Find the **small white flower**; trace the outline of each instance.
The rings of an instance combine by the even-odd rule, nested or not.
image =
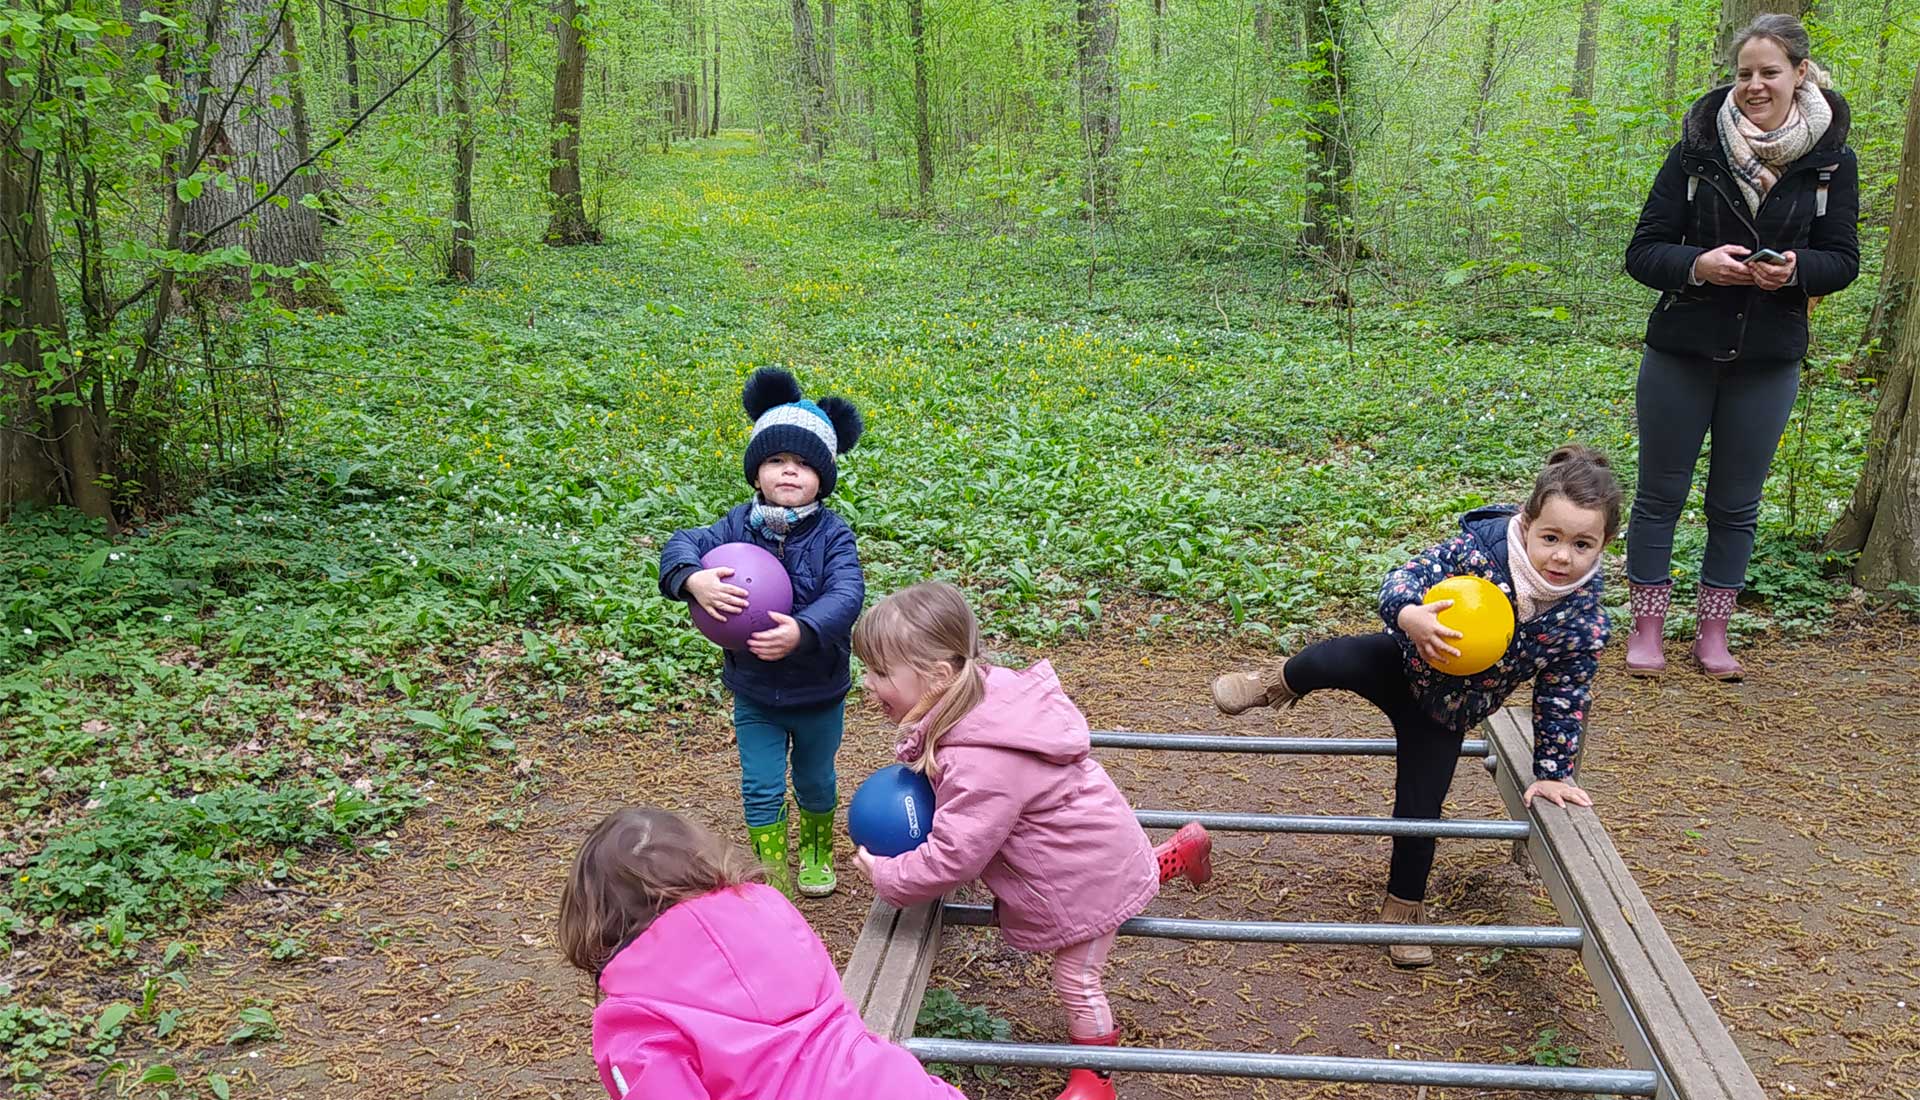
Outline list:
[[[121,560],[122,555],[118,552],[114,552],[109,554],[109,560],[117,562],[117,561]]]
[[[163,622],[170,623],[173,621],[173,617],[171,614],[163,615]]]
[[[34,633],[30,627],[23,627],[22,630],[23,635],[30,636]]]

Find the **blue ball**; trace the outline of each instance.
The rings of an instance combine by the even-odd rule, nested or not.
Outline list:
[[[894,764],[881,769],[868,778],[855,793],[848,807],[848,832],[855,844],[864,847],[875,856],[896,856],[916,848],[926,840],[932,826],[934,810],[934,791],[925,777],[902,764]]]

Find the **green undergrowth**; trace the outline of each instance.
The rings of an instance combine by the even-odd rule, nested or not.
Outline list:
[[[1521,497],[1542,455],[1570,438],[1607,448],[1630,481],[1640,299],[1608,282],[1616,308],[1582,314],[1524,309],[1493,316],[1469,302],[1372,301],[1351,316],[1298,304],[1302,273],[1242,258],[1229,268],[1111,255],[1089,283],[1087,243],[1071,222],[1003,237],[966,225],[875,217],[860,201],[789,180],[770,159],[728,149],[660,158],[625,199],[602,248],[484,250],[479,282],[459,289],[391,272],[349,296],[345,313],[266,321],[247,336],[279,373],[289,429],[283,460],[224,470],[183,511],[112,538],[68,514],[16,516],[0,546],[1,931],[30,950],[37,937],[69,936],[110,962],[247,882],[300,880],[315,849],[380,857],[386,833],[449,772],[502,765],[530,724],[608,720],[576,709],[585,680],[607,707],[643,716],[716,703],[718,656],[655,591],[661,540],[744,499],[739,383],[755,366],[790,365],[813,395],[842,393],[865,410],[869,433],[842,465],[833,505],[856,529],[875,594],[935,574],[964,585],[999,638],[1037,649],[1101,631],[1126,607],[1127,628],[1297,645],[1331,617],[1363,616],[1383,570],[1447,532],[1465,508]],[[1834,601],[1833,564],[1808,547],[1851,487],[1870,409],[1869,386],[1821,357],[1769,488],[1748,629],[1819,623]],[[1680,571],[1699,557],[1698,510],[1681,526]],[[1852,324],[1844,298],[1822,324]]]

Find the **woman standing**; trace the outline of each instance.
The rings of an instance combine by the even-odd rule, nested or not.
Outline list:
[[[1627,658],[1630,673],[1652,676],[1665,670],[1662,637],[1673,581],[1669,571],[1674,529],[1687,497],[1705,435],[1713,435],[1705,499],[1708,536],[1698,591],[1698,635],[1691,654],[1707,676],[1740,680],[1743,667],[1728,651],[1727,628],[1753,547],[1762,488],[1797,393],[1811,302],[1846,287],[1858,275],[1856,158],[1847,144],[1850,110],[1809,57],[1808,32],[1793,16],[1771,14],[1758,17],[1734,40],[1735,80],[1695,101],[1685,117],[1682,134],[1655,179],[1625,259],[1633,278],[1662,293],[1649,319],[1637,389],[1639,476],[1627,534],[1632,617]]]

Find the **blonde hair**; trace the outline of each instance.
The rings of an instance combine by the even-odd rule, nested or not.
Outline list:
[[[652,807],[631,806],[613,812],[596,825],[577,854],[561,896],[556,939],[569,963],[597,979],[611,960],[673,905],[721,889],[764,879],[764,869],[734,846],[721,842],[702,827],[677,814]]]
[[[863,615],[854,628],[851,645],[863,664],[883,677],[905,667],[935,681],[925,721],[921,754],[907,766],[920,773],[937,774],[935,752],[939,739],[984,698],[983,674],[989,664],[981,647],[979,624],[964,595],[951,584],[935,581],[920,583],[886,596]]]

